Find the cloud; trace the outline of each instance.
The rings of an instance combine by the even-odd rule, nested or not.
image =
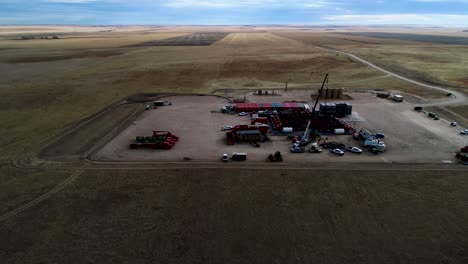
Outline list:
[[[164,6],[178,8],[223,8],[238,7],[255,8],[276,7],[295,8],[299,7],[312,8],[323,8],[328,7],[339,4],[337,1],[319,0],[309,0],[305,1],[297,0],[253,0],[239,0],[235,1],[227,0],[170,0],[163,3]]]
[[[56,3],[65,3],[76,4],[87,3],[96,2],[100,0],[46,0],[43,2]]]
[[[322,18],[335,24],[343,24],[366,25],[389,25],[393,24],[398,25],[434,25],[457,26],[464,26],[468,25],[468,15],[444,14],[381,14],[377,15],[344,15],[326,16]]]

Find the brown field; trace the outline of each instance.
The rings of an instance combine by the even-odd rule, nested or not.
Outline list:
[[[466,92],[466,46],[431,45],[408,41],[339,35],[334,31],[355,32],[370,30],[365,28],[345,29],[240,26],[236,27],[58,27],[53,26],[25,27],[0,27],[0,238],[0,263],[338,263],[466,263],[468,259],[467,169],[459,164],[440,164],[440,159],[454,160],[454,151],[449,144],[442,146],[443,140],[464,140],[459,134],[440,139],[430,135],[459,129],[448,127],[447,120],[433,121],[410,110],[413,104],[433,102],[446,98],[443,92],[432,90],[390,77],[346,56],[318,49],[314,45],[325,46],[354,53],[388,69],[423,82],[455,86],[458,91]],[[349,161],[334,163],[335,156],[323,153],[322,162],[292,161],[277,165],[259,161],[236,164],[232,162],[222,164],[213,157],[203,162],[117,162],[88,159],[102,154],[100,150],[131,125],[137,126],[146,103],[163,94],[200,93],[235,96],[260,88],[280,91],[286,81],[307,99],[309,93],[319,88],[326,72],[330,74],[329,86],[346,88],[350,95],[369,119],[368,124],[387,129],[402,127],[400,131],[389,132],[389,142],[396,144],[409,140],[419,145],[413,149],[403,143],[388,157],[363,154],[369,163]],[[210,46],[127,47],[140,43],[210,32],[229,33],[226,37]],[[352,93],[372,90],[403,92],[407,101],[400,106],[391,103],[370,102],[375,96],[354,97]],[[466,36],[462,31],[438,29],[381,29],[386,32]],[[468,119],[467,105],[452,105],[443,109],[451,119],[450,112]],[[20,35],[39,36],[57,34],[58,40],[13,40]],[[410,151],[424,152],[414,164],[403,160]],[[191,132],[184,125],[197,124],[197,119],[187,115],[180,131]],[[215,137],[221,133],[216,122],[216,132],[198,132],[200,137]],[[208,114],[201,103],[194,113]],[[179,108],[187,113],[191,111],[189,103]],[[425,164],[430,156],[439,163]],[[217,122],[224,122],[220,113]]]
[[[386,39],[362,36],[356,36],[319,32],[307,34],[300,32],[275,32],[277,35],[301,41],[308,44],[331,47],[341,50],[353,53],[378,65],[408,77],[424,81],[430,83],[439,84],[445,86],[454,86],[464,93],[468,93],[468,88],[466,80],[467,76],[465,69],[468,61],[468,46],[456,45],[448,45],[420,42],[397,39]],[[448,36],[460,36],[467,37],[468,35],[445,32],[445,34],[440,34],[440,32],[422,31],[391,31],[399,33],[426,34],[430,34]],[[361,30],[357,29],[354,31],[358,32]]]
[[[58,262],[63,263],[101,262],[138,263],[270,263],[274,262],[379,263],[462,263],[467,261],[466,238],[468,234],[467,219],[466,171],[406,171],[390,170],[382,172],[354,170],[352,175],[344,171],[314,169],[310,170],[280,169],[194,169],[118,170],[85,171],[65,190],[12,218],[3,221],[0,229],[2,254],[2,263]],[[38,178],[38,184],[46,186],[49,179]],[[17,192],[23,191],[25,186],[18,183]],[[3,192],[10,190],[8,186],[1,186]],[[36,180],[32,177],[24,183]]]

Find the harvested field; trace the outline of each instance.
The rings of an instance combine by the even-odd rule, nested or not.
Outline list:
[[[467,127],[468,125],[468,105],[462,105],[460,106],[452,106],[446,107],[450,110],[456,113],[461,116],[462,116],[466,119]]]
[[[188,35],[177,37],[162,40],[152,41],[141,43],[133,46],[209,46],[221,40],[230,33],[224,33],[218,32],[216,33],[196,33]]]
[[[49,62],[67,60],[71,59],[84,58],[101,58],[113,56],[121,55],[126,52],[122,50],[105,50],[97,51],[88,50],[90,51],[76,52],[67,54],[53,55],[46,56],[30,57],[17,57],[8,59],[8,63],[14,63],[12,64],[21,63],[28,63]]]
[[[123,46],[128,46],[144,42],[165,39],[183,35],[187,35],[187,33],[181,32],[129,32],[119,32],[99,33],[90,34],[88,33],[83,33],[67,34],[56,40],[30,40],[26,41],[5,39],[0,41],[0,47],[22,49],[23,52],[29,51],[44,50],[51,52],[62,51],[69,51],[76,52],[76,50],[88,49],[92,50],[97,48],[102,49],[119,48]]]
[[[391,39],[375,38],[366,36],[348,35],[339,34],[339,32],[312,32],[278,31],[273,34],[283,37],[303,42],[303,44],[335,47],[346,46],[378,45],[393,45],[400,46],[398,45],[424,44],[420,42],[411,41],[407,40]]]
[[[340,33],[340,34],[356,36],[363,36],[376,38],[393,39],[397,39],[413,41],[435,43],[457,45],[468,45],[468,37],[446,36],[414,34],[394,33],[378,32],[353,32],[349,33]]]
[[[290,168],[234,169],[225,168],[136,170],[87,170],[65,189],[41,203],[2,223],[0,230],[2,252],[0,259],[3,263],[40,263],[53,261],[59,263],[104,263],[110,260],[119,263],[258,263],[292,262],[305,263],[380,263],[384,264],[405,263],[465,263],[467,259],[466,239],[468,235],[467,183],[465,171],[439,171],[433,172],[413,170],[402,171],[389,168],[380,172],[361,170],[346,171],[332,169],[326,165],[319,168],[304,170]],[[22,191],[28,191],[29,185],[21,185]]]
[[[232,27],[137,27],[9,26],[0,30],[0,74],[0,263],[335,263],[419,263],[432,264],[468,262],[468,187],[466,167],[449,163],[466,139],[444,119],[436,121],[414,111],[411,104],[446,100],[445,94],[391,78],[347,56],[317,49],[313,45],[330,46],[353,53],[396,71],[401,70],[413,77],[465,83],[467,46],[433,45],[413,41],[335,34],[342,31],[366,31],[347,27],[334,27],[334,33],[327,33],[327,28],[246,26]],[[325,73],[330,73],[329,87],[356,90],[396,90],[416,94],[424,98],[405,94],[405,102],[399,104],[359,92],[350,94],[355,108],[362,118],[352,125],[385,133],[388,153],[337,156],[328,152],[320,154],[289,154],[290,141],[281,136],[257,149],[247,144],[226,146],[221,126],[250,122],[249,118],[218,113],[227,100],[205,96],[179,96],[168,98],[175,104],[144,112],[144,102],[164,93],[209,93],[218,89],[218,94],[240,98],[247,90],[278,88],[276,97],[245,95],[253,102],[296,100],[311,102],[310,94],[318,89]],[[130,153],[127,146],[135,136],[150,134],[153,129],[170,130],[182,138],[171,152],[144,150]],[[42,35],[56,32],[63,38],[51,41],[41,40],[16,41],[8,38],[27,34]],[[220,155],[238,150],[247,152],[249,159],[245,163],[220,162]],[[182,44],[207,46],[174,46],[148,45],[120,48],[180,36]],[[285,163],[265,163],[267,155],[278,150],[284,153]],[[381,28],[387,33],[435,32],[430,30]],[[351,136],[329,136],[350,145],[357,144]],[[468,113],[465,105],[447,107],[461,115]],[[131,102],[108,112],[102,110],[126,100]],[[291,86],[303,89],[282,93],[285,81]],[[436,29],[449,35],[466,34],[457,30]],[[218,41],[199,34],[217,32]],[[144,113],[135,119],[127,118],[138,112]]]
[[[0,210],[0,216],[1,216],[27,203],[54,188],[57,183],[61,181],[69,175],[69,171],[55,172],[40,171],[28,173],[24,170],[21,175],[7,181],[0,181],[0,199],[1,203]],[[1,169],[0,176],[9,171]]]
[[[257,47],[272,46],[281,46],[296,45],[294,46],[304,45],[300,42],[285,38],[269,33],[231,33],[223,39],[214,45],[227,46],[253,46]]]

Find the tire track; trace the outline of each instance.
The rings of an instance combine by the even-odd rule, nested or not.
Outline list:
[[[2,181],[0,181],[0,185],[9,183],[24,179],[42,174],[44,172],[35,172],[25,175],[14,177],[10,179]]]
[[[392,184],[370,177],[367,177],[369,181],[383,186],[398,190],[398,191],[402,192],[422,198],[428,199],[436,201],[449,203],[454,204],[465,207],[468,207],[468,203],[457,200],[447,197],[439,196],[426,193],[425,193],[411,189],[402,187]]]
[[[19,207],[14,210],[7,213],[1,216],[0,217],[0,222],[2,222],[7,219],[16,215],[36,205],[45,200],[64,189],[64,188],[75,180],[79,176],[84,172],[86,167],[90,166],[90,164],[86,163],[82,168],[78,170],[73,173],[62,182],[58,185],[49,191],[43,194],[37,198]]]

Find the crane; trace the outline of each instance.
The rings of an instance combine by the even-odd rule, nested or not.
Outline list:
[[[319,93],[315,102],[315,104],[312,110],[312,112],[305,131],[301,141],[303,143],[307,142],[311,131],[310,126],[312,122],[312,120],[315,116],[315,111],[321,96],[323,89],[328,80],[329,73],[328,75],[327,73],[324,79],[320,91],[319,89]]]

